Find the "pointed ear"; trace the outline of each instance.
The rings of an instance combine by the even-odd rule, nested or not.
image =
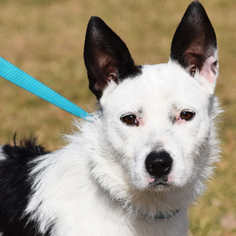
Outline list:
[[[114,80],[117,84],[124,79],[129,76],[133,76],[141,72],[139,67],[135,66],[132,58],[127,47],[123,41],[98,17],[91,17],[91,18],[88,24],[85,41],[84,52],[84,59],[89,81],[89,87],[92,92],[96,95],[97,99],[100,99],[109,81]]]
[[[171,50],[170,59],[178,63],[190,73],[190,75],[194,77],[197,72],[208,81],[213,92],[218,74],[217,42],[215,33],[210,21],[203,7],[199,1],[195,1],[190,4],[185,13],[174,35],[172,43]]]

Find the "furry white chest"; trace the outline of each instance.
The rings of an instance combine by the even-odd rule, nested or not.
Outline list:
[[[41,158],[40,163],[32,174],[41,172],[35,182],[35,192],[29,204],[25,213],[28,214],[30,213],[33,220],[39,221],[40,231],[44,232],[54,224],[51,235],[63,236],[65,235],[72,236],[83,235],[92,236],[111,235],[115,236],[122,235],[126,236],[161,235],[185,235],[187,231],[187,227],[186,208],[182,208],[176,215],[168,219],[143,219],[141,215],[133,217],[128,216],[126,210],[121,207],[119,203],[111,199],[90,176],[89,171],[89,155],[85,155],[88,145],[83,146],[84,142],[75,142],[70,144],[68,148],[74,152],[68,152],[67,148],[55,153],[55,156]],[[114,179],[114,186],[118,184]],[[84,147],[81,153],[81,146]],[[175,228],[170,226],[174,224]],[[45,171],[45,166],[48,169]]]

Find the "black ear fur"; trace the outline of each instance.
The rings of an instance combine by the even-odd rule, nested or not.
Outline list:
[[[216,36],[213,28],[205,10],[199,1],[195,1],[190,4],[185,13],[174,35],[171,47],[171,51],[170,58],[175,61],[176,61],[183,67],[189,71],[191,75],[194,75],[197,70],[201,71],[203,65],[207,58],[211,56],[215,57],[217,46]],[[217,57],[213,65],[212,67],[217,65]]]
[[[98,17],[91,17],[91,18],[88,24],[85,41],[84,52],[84,59],[89,81],[89,87],[92,92],[96,95],[97,99],[101,98],[103,91],[110,80],[114,80],[117,84],[118,83],[128,76],[133,76],[141,72],[139,67],[135,66],[132,58],[127,47],[123,41]]]

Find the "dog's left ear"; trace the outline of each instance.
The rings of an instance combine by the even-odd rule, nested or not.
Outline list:
[[[190,4],[185,13],[174,35],[171,47],[170,59],[178,63],[189,72],[192,77],[199,73],[200,75],[199,77],[202,83],[209,88],[210,92],[213,93],[218,73],[217,43],[215,33],[210,21],[207,15],[205,10],[199,1],[195,1]]]
[[[139,67],[135,66],[133,60],[125,43],[121,40],[119,36],[114,33],[99,17],[91,17],[91,18],[88,24],[85,41],[84,52],[84,59],[89,81],[89,87],[91,91],[95,94],[98,100],[102,97],[103,92],[107,85],[109,81],[113,80],[117,84],[125,78],[129,76],[133,76],[136,74],[141,72]]]

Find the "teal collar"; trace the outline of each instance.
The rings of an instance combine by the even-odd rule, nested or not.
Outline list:
[[[169,210],[165,212],[161,211],[157,211],[155,215],[154,216],[147,213],[145,213],[140,209],[136,211],[135,208],[136,207],[132,207],[131,204],[124,204],[124,202],[120,200],[117,201],[117,198],[116,200],[121,207],[122,207],[124,211],[128,212],[133,208],[134,214],[135,219],[136,217],[142,219],[150,220],[163,219],[169,219],[173,217],[180,212],[180,209],[170,210]],[[131,214],[132,216],[132,213]]]
[[[141,218],[148,219],[169,219],[173,217],[178,213],[179,213],[180,210],[178,209],[176,210],[171,210],[167,212],[164,213],[160,211],[158,211],[154,217],[149,216],[148,214],[143,214],[141,211],[140,214]]]
[[[168,219],[174,217],[178,212],[179,214],[179,209],[175,210],[172,210],[168,212],[165,213],[165,214],[161,212],[157,212],[157,213],[154,219]]]

